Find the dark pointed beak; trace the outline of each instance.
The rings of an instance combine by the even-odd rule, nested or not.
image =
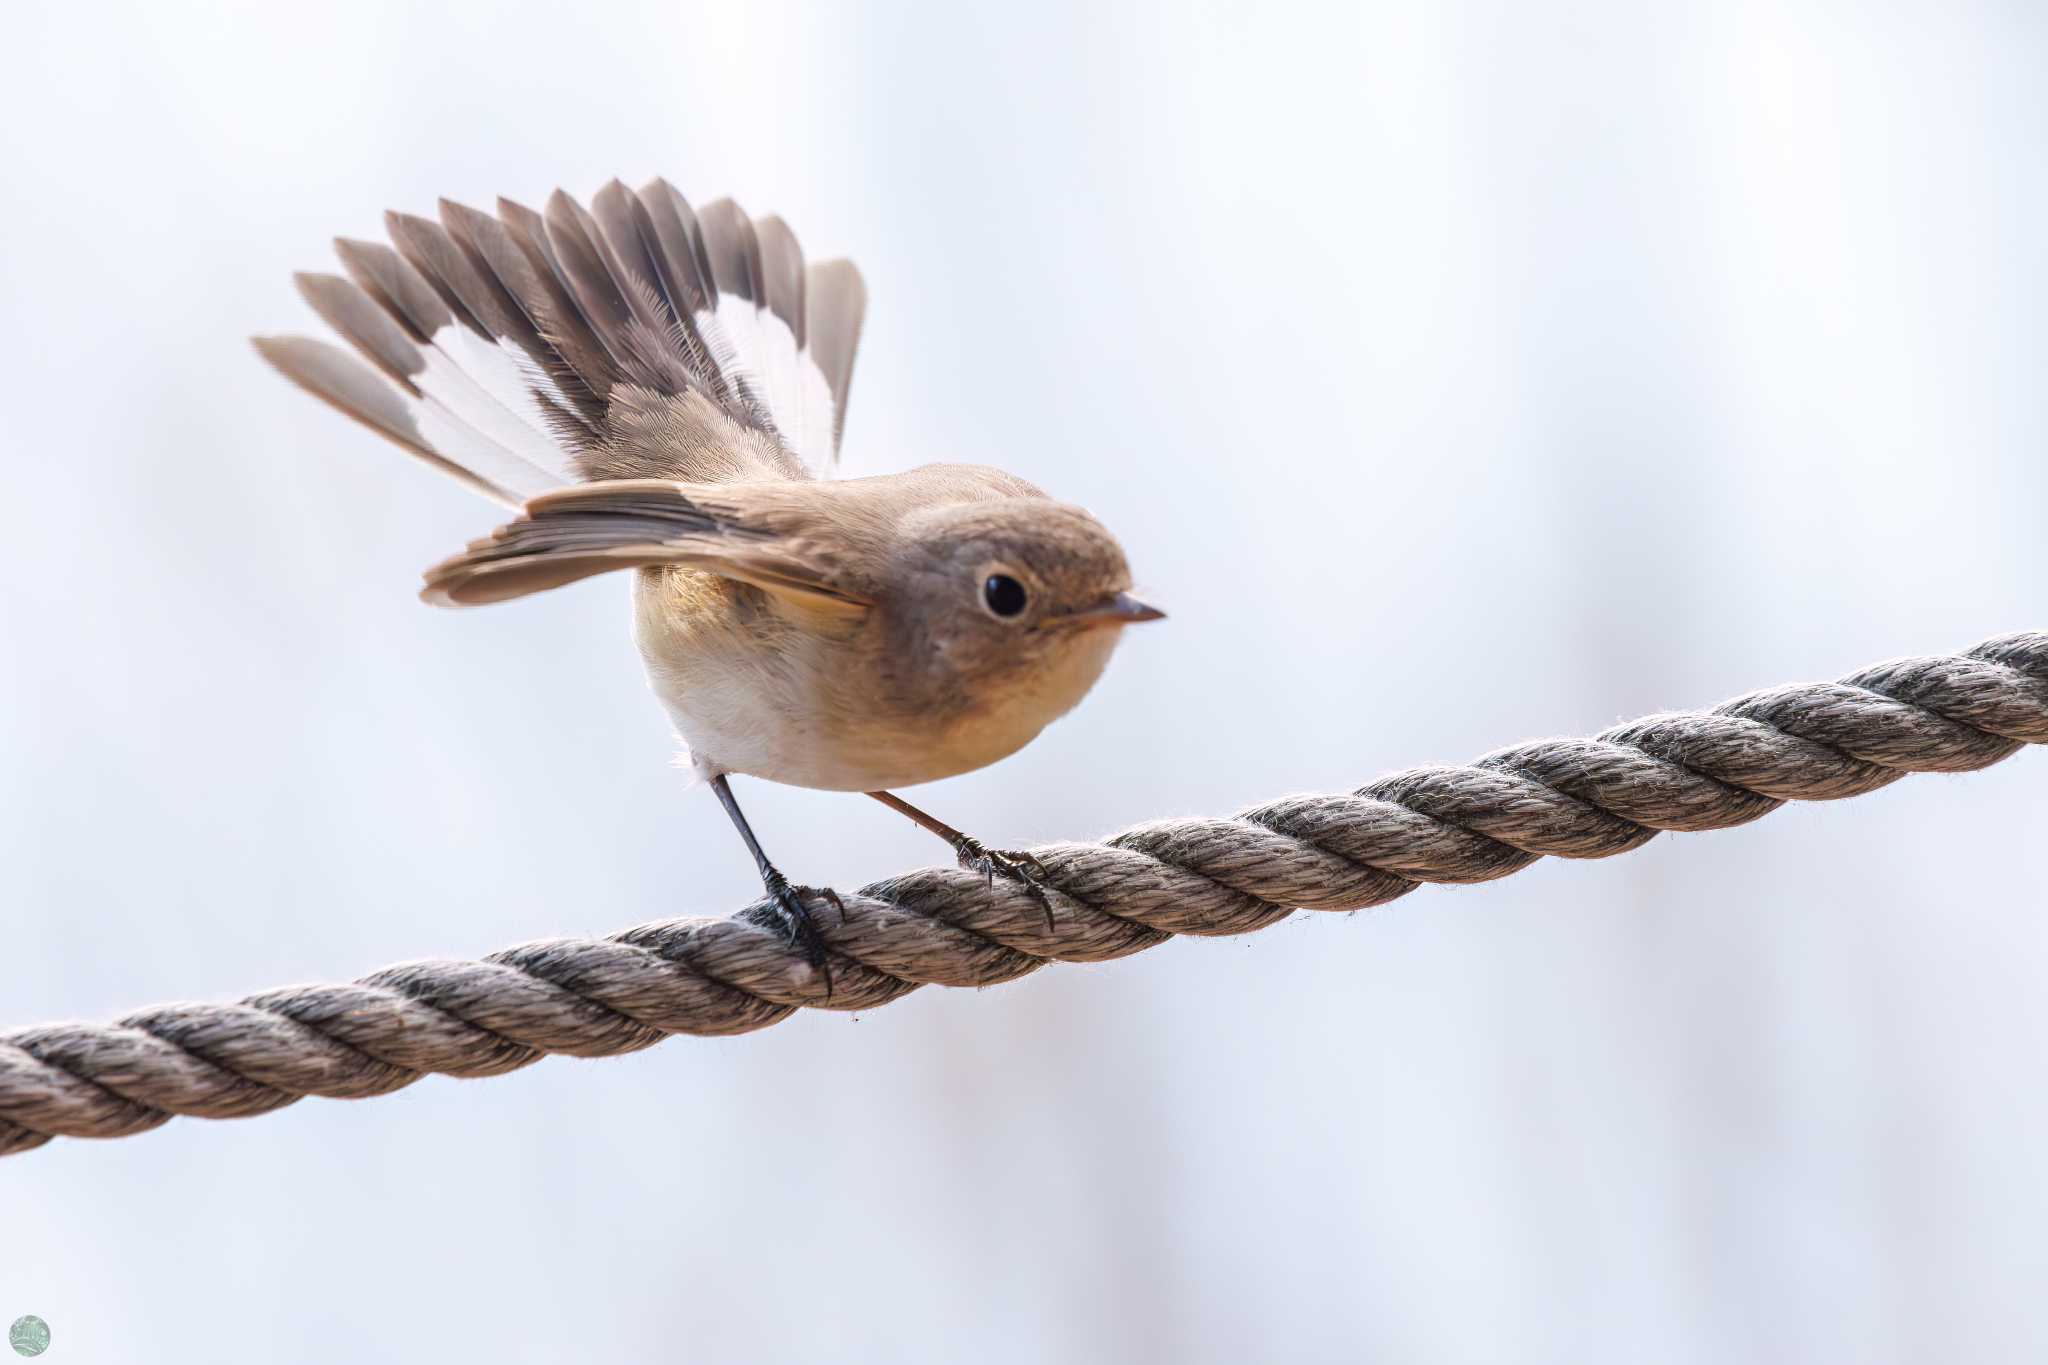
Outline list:
[[[1117,626],[1164,619],[1167,613],[1125,592],[1118,592],[1098,605],[1057,618],[1061,623],[1088,626]]]

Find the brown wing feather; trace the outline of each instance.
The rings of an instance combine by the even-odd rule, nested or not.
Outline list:
[[[848,556],[831,555],[830,530],[806,509],[816,490],[808,481],[783,485],[693,485],[646,479],[585,484],[553,491],[529,501],[524,515],[426,572],[422,599],[443,606],[481,605],[541,591],[598,574],[631,567],[684,564],[822,607],[858,613],[872,603],[872,596],[843,570]]]

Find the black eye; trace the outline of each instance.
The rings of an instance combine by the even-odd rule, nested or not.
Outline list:
[[[1002,574],[993,574],[986,579],[983,588],[984,600],[991,611],[999,617],[1008,618],[1015,617],[1025,610],[1028,595],[1022,584],[1012,577]]]

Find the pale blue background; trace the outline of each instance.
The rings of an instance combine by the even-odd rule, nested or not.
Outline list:
[[[494,511],[277,382],[243,338],[309,324],[286,279],[382,212],[653,176],[788,216],[814,254],[854,254],[874,296],[846,433],[857,472],[952,458],[1002,463],[1101,514],[1173,619],[1134,635],[1088,704],[1017,759],[920,794],[939,813],[1019,844],[1312,789],[2048,623],[2048,256],[2048,31],[2031,5],[1614,4],[1071,6],[17,6],[0,100],[0,429],[9,509],[0,546],[0,1026],[114,1013],[742,904],[757,885],[715,802],[685,787],[627,641],[621,581],[466,615],[419,607],[415,572],[493,524]],[[0,1319],[47,1317],[54,1361],[2021,1361],[2048,1355],[2048,929],[2042,889],[2048,758],[2001,766],[1517,878],[973,992],[924,992],[885,1010],[392,1096],[45,1150],[0,1164]],[[927,837],[867,801],[745,784],[741,796],[793,875],[848,886],[935,857]]]

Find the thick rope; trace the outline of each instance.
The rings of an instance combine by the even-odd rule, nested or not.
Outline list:
[[[1464,767],[1433,766],[1392,774],[1348,795],[1291,796],[1226,818],[1153,821],[1096,844],[1062,843],[1029,850],[1046,869],[1055,921],[1020,887],[959,869],[930,868],[879,881],[844,899],[845,916],[816,915],[831,952],[832,992],[757,903],[731,919],[669,919],[600,939],[556,939],[515,946],[478,961],[423,961],[386,968],[351,984],[285,987],[230,1004],[173,1004],[135,1012],[112,1024],[57,1024],[0,1033],[0,1156],[28,1150],[59,1136],[115,1138],[152,1129],[175,1115],[227,1118],[269,1113],[307,1095],[354,1099],[393,1092],[430,1073],[476,1078],[515,1070],[551,1053],[607,1057],[644,1048],[671,1034],[730,1035],[770,1026],[801,1006],[868,1010],[926,984],[979,987],[1015,979],[1052,960],[1087,962],[1126,956],[1178,934],[1225,935],[1263,928],[1300,909],[1349,910],[1389,902],[1425,882],[1461,884],[1496,879],[1547,855],[1593,859],[1635,849],[1663,830],[1699,831],[1746,824],[1788,800],[1832,800],[1876,790],[1909,773],[1974,771],[2048,737],[2048,633],[1998,636],[1962,654],[1882,663],[1841,680],[1756,691],[1708,711],[1655,715],[1586,739],[1545,740],[1503,749]]]

